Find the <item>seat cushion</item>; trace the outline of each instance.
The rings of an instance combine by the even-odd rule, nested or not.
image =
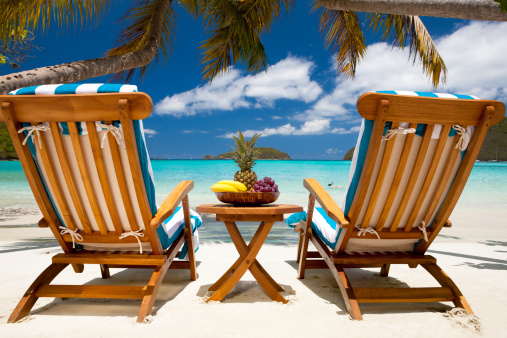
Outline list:
[[[327,245],[332,249],[334,249],[342,229],[339,226],[337,230],[337,225],[335,221],[330,218],[325,212],[323,208],[316,207],[312,219],[312,224],[311,226],[314,234],[315,234]],[[293,214],[288,217],[286,222],[291,228],[298,224],[302,221],[306,221],[307,215],[307,208],[304,208],[303,212]]]

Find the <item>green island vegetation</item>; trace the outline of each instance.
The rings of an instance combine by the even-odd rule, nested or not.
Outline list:
[[[6,125],[5,123],[0,123],[0,160],[7,160],[16,159],[18,158],[16,153],[12,142]]]
[[[490,128],[483,144],[480,152],[477,159],[480,161],[507,161],[507,116],[502,121],[496,125]],[[352,160],[353,154],[355,147],[353,147],[347,152],[343,158],[343,160]]]
[[[273,148],[267,147],[256,147],[255,149],[259,152],[259,156],[256,158],[261,159],[268,159],[287,160],[291,160],[290,156],[286,153]],[[234,159],[233,151],[229,151],[231,152],[224,153],[217,156],[207,155],[202,158],[208,160],[215,160]]]

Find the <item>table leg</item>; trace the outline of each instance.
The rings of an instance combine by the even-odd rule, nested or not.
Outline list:
[[[255,278],[260,282],[256,275],[261,274],[259,278],[265,279],[277,290],[275,291],[283,292],[285,291],[267,272],[255,258],[253,265],[250,269]],[[236,242],[233,237],[233,242],[237,249],[240,254],[240,257],[243,257],[247,255],[250,248],[246,243],[235,223],[236,222],[225,222],[227,227],[230,228],[229,232],[233,231],[237,233]]]
[[[249,250],[246,256],[242,257],[241,263],[239,265],[230,276],[217,291],[215,291],[211,297],[206,301],[221,301],[237,283],[248,269],[252,266],[256,256],[260,250],[274,222],[262,222],[250,244]],[[236,231],[230,232],[231,237],[237,238],[237,235]]]

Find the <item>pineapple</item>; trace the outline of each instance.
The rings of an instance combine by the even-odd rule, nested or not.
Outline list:
[[[239,137],[237,138],[233,136],[236,144],[236,148],[231,146],[235,160],[241,171],[237,171],[234,176],[234,180],[243,183],[247,187],[247,191],[252,190],[254,184],[257,179],[257,175],[251,170],[254,165],[256,160],[258,156],[258,151],[254,149],[254,146],[261,134],[256,134],[249,140],[245,140],[240,130],[239,133]]]

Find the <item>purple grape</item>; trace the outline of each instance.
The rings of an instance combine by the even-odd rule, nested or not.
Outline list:
[[[253,190],[258,190],[259,189],[259,185],[258,184],[254,184],[253,188],[255,189]]]
[[[278,186],[279,185],[275,184],[272,186],[275,190],[276,191],[278,191]]]

